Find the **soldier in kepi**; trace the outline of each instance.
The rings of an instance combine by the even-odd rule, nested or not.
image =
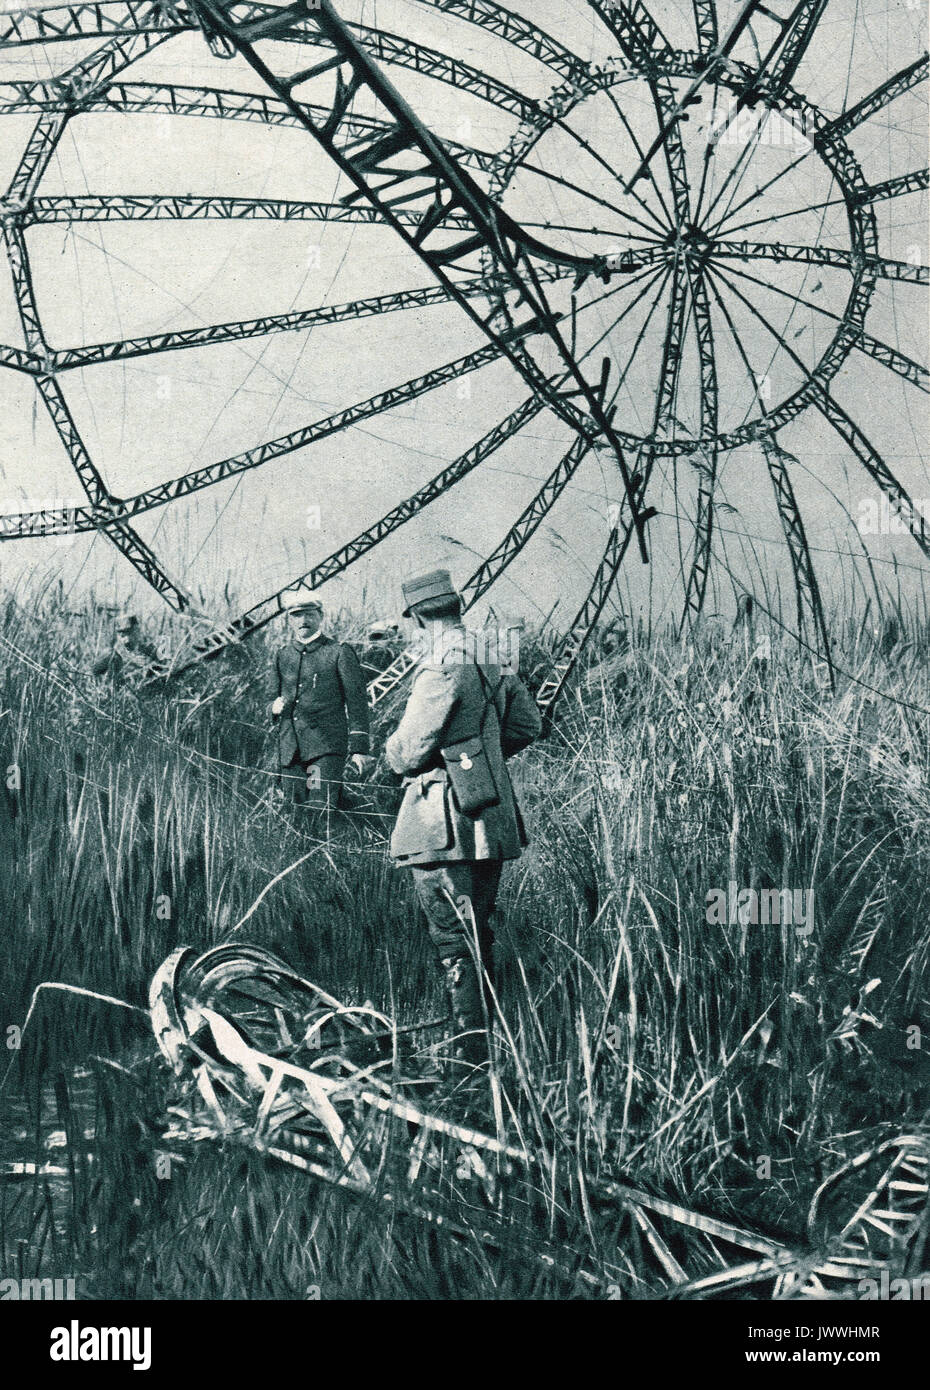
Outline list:
[[[360,776],[371,768],[369,714],[365,683],[356,653],[350,645],[336,641],[323,632],[323,605],[313,592],[287,594],[284,600],[290,640],[275,653],[268,690],[276,734],[278,767],[292,782],[294,803],[314,809],[337,809],[343,801],[343,782],[347,756]]]
[[[385,757],[391,768],[404,776],[405,790],[391,842],[391,854],[399,867],[411,867],[416,894],[444,975],[457,1037],[456,1056],[475,1065],[488,1059],[486,1028],[492,1016],[485,981],[493,982],[493,934],[490,924],[504,861],[517,858],[528,841],[504,760],[529,745],[541,732],[540,715],[528,691],[512,671],[477,661],[462,622],[462,603],[446,570],[436,570],[404,583],[405,617],[412,617],[426,642],[401,723],[385,744]]]

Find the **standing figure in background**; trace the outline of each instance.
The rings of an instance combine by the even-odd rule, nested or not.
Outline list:
[[[401,634],[399,625],[389,620],[383,620],[369,626],[366,638],[366,644],[361,653],[360,660],[367,681],[370,681],[390,666],[402,650]]]
[[[97,677],[110,677],[115,683],[135,685],[140,683],[147,669],[157,661],[157,655],[153,647],[142,637],[138,619],[134,614],[125,613],[117,617],[112,647],[93,662],[92,674]]]
[[[294,803],[316,809],[335,809],[341,804],[347,756],[360,776],[371,768],[369,711],[364,678],[354,648],[323,633],[323,606],[314,593],[288,594],[284,599],[290,639],[273,657],[268,693],[276,734],[278,767],[292,780]]]
[[[385,745],[385,757],[391,768],[405,777],[405,792],[391,841],[391,854],[399,866],[412,868],[415,890],[444,974],[461,1059],[476,1064],[488,1059],[484,1019],[490,1016],[483,980],[493,974],[493,935],[490,924],[504,861],[517,858],[528,842],[504,760],[529,745],[542,732],[538,708],[516,674],[496,666],[478,664],[462,623],[462,602],[445,570],[436,570],[404,583],[405,614],[431,634],[400,723]]]

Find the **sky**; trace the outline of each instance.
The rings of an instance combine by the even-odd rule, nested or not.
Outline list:
[[[481,348],[485,339],[456,304],[438,305],[70,370],[58,378],[75,422],[111,493],[125,498],[289,432]],[[42,222],[26,232],[38,306],[48,344],[58,349],[313,308],[430,285],[430,272],[388,227],[308,219],[284,218]],[[137,518],[136,529],[209,618],[220,619],[258,602],[326,557],[451,463],[528,397],[528,387],[509,363],[496,362],[329,438]],[[585,61],[613,65],[615,85],[584,100],[528,152],[496,195],[510,214],[551,246],[585,256],[653,247],[666,235],[670,192],[661,151],[634,196],[623,187],[658,127],[649,88],[617,62],[617,43],[587,3],[508,2]],[[196,195],[334,203],[349,186],[304,129],[137,111],[94,110],[71,118],[36,194],[41,199],[114,195]],[[719,431],[731,433],[792,395],[828,348],[851,290],[848,269],[764,260],[721,262],[708,299],[719,391]],[[729,95],[723,86],[706,92],[683,135],[693,208],[728,238],[850,249],[850,221],[830,170],[801,132],[773,115],[756,142],[737,124],[706,163],[707,127],[721,122]],[[464,481],[323,589],[325,603],[387,617],[397,609],[405,574],[443,564],[462,582],[495,547],[573,442],[569,427],[544,410]],[[823,415],[809,407],[779,431],[828,608],[865,604],[872,578],[916,595],[929,563],[878,509],[879,490]],[[624,491],[616,458],[600,449],[584,460],[538,532],[489,595],[497,613],[568,624],[588,588]],[[572,323],[571,278],[547,291],[593,380],[607,357],[618,428],[634,443],[651,433],[669,302],[662,274],[583,283]],[[828,118],[841,113],[927,48],[923,4],[831,0],[793,85]],[[745,441],[720,453],[710,612],[728,613],[739,589],[782,598],[784,619],[793,620],[790,568],[762,450]],[[830,392],[930,516],[926,393],[864,353],[850,352]],[[526,53],[424,0],[336,0],[342,17],[452,55],[522,96],[542,101],[564,78]],[[658,459],[650,490],[649,565],[629,554],[614,598],[618,607],[672,620],[680,614],[702,454]],[[29,376],[0,367],[0,514],[80,504],[83,495]],[[89,596],[153,613],[160,602],[102,534],[0,544],[0,585],[24,593],[59,576],[75,608]],[[388,76],[435,134],[485,152],[503,152],[519,138],[519,114],[390,62]],[[848,138],[869,185],[927,165],[926,84],[889,105]],[[120,73],[119,84],[171,84],[260,93],[263,83],[240,59],[215,59],[198,33],[174,35]],[[6,188],[36,116],[9,113],[10,83],[58,74],[88,54],[99,40],[9,46],[0,51],[0,178]],[[927,365],[927,286],[877,279],[865,318],[868,334]],[[927,194],[918,192],[874,204],[879,254],[927,265]],[[671,432],[678,441],[702,437],[695,327],[689,315]],[[653,10],[673,48],[694,48],[691,4],[667,1]],[[0,343],[23,345],[8,269],[0,264]],[[288,73],[318,58],[306,45],[267,44],[262,52]],[[733,53],[750,64],[775,32],[763,19]],[[299,89],[303,100],[325,102],[333,77],[326,73]],[[554,372],[553,352],[538,338],[530,346],[538,365]],[[717,5],[722,32],[741,6]],[[372,111],[361,95],[353,112]]]

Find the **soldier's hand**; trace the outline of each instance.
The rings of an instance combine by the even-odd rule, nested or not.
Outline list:
[[[271,703],[271,712],[274,717],[280,716],[283,712],[285,707],[285,701],[283,697],[279,696]]]
[[[353,754],[350,758],[350,762],[359,777],[369,776],[375,766],[375,759],[369,755],[361,754]]]

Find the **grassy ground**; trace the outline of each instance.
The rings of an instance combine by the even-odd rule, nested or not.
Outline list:
[[[501,1083],[516,1126],[558,1175],[551,1191],[514,1190],[509,1237],[496,1248],[440,1234],[403,1213],[359,1203],[244,1151],[204,1147],[164,1181],[155,1170],[167,1083],[140,1016],[73,996],[45,995],[18,1050],[11,1046],[38,981],[62,980],[142,1005],[153,970],[178,943],[204,948],[226,938],[269,881],[313,846],[273,797],[261,697],[262,639],[169,691],[134,695],[90,683],[85,673],[104,636],[107,615],[90,611],[59,618],[51,595],[44,620],[10,603],[0,615],[0,907],[8,944],[0,964],[0,1015],[10,1063],[0,1159],[51,1164],[60,1174],[0,1181],[0,1275],[79,1275],[79,1295],[164,1298],[529,1297],[592,1296],[573,1269],[608,1270],[626,1296],[648,1296],[650,1285],[613,1214],[590,1196],[599,1179],[619,1174],[696,1207],[782,1235],[799,1235],[814,1188],[847,1157],[885,1136],[930,1122],[930,1013],[927,980],[930,844],[929,679],[921,645],[849,643],[837,660],[850,673],[833,696],[787,648],[756,656],[746,642],[652,640],[585,670],[554,733],[518,760],[517,781],[534,843],[505,876],[498,929],[502,1005],[510,1037],[500,1039]],[[384,843],[398,793],[386,784],[308,862],[269,891],[237,938],[265,944],[346,1003],[370,1000],[403,1023],[443,1012],[439,985],[403,874],[392,870]],[[707,892],[728,888],[814,890],[812,927],[707,922]],[[542,1240],[564,1249],[556,1269],[531,1258]],[[529,644],[525,664],[538,679],[546,664],[544,646]]]

